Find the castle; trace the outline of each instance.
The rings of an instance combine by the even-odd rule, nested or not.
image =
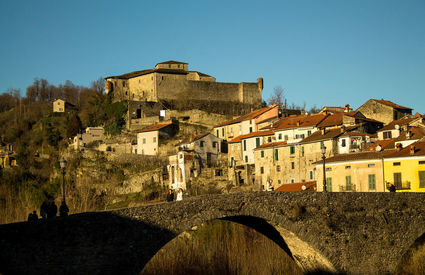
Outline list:
[[[216,78],[200,72],[188,70],[188,63],[173,61],[167,61],[156,64],[155,68],[146,70],[132,72],[117,76],[110,76],[105,78],[105,93],[113,93],[113,101],[122,101],[122,100],[151,102],[185,100],[226,102],[236,102],[245,104],[256,105],[261,103],[262,96],[263,82],[263,78],[258,78],[256,83],[230,83],[216,82]]]

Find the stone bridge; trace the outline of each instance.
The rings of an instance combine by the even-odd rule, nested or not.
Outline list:
[[[48,220],[0,225],[0,274],[138,274],[149,260],[166,244],[181,233],[205,222],[217,219],[223,219],[243,224],[255,229],[275,242],[291,256],[298,265],[307,273],[318,270],[334,273],[361,274],[392,274],[402,258],[415,242],[422,240],[425,232],[425,194],[402,193],[309,193],[256,192],[224,195],[209,195],[191,198],[178,202],[157,204],[111,211],[76,214],[63,219]]]

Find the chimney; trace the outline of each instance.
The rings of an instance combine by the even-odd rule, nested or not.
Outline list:
[[[410,147],[410,155],[414,155],[415,151],[415,147],[416,146],[412,145]]]
[[[348,104],[346,104],[344,110],[344,112],[349,112],[350,108],[350,105]]]
[[[421,114],[417,112],[415,115],[416,118],[419,118],[423,116]]]
[[[401,151],[402,147],[402,144],[401,143],[397,143],[396,146],[396,151]]]

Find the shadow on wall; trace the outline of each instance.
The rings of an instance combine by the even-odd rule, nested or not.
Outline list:
[[[0,274],[137,274],[157,251],[176,236],[173,232],[137,221],[107,213],[85,213],[70,216],[64,219],[60,218],[52,220],[40,220],[29,223],[19,223],[0,225]]]
[[[425,274],[425,233],[423,233],[410,247],[404,255],[403,255],[398,263],[394,274],[398,275],[405,274]]]

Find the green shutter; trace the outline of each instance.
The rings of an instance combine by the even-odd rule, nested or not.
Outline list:
[[[369,186],[369,190],[376,190],[376,178],[375,174],[369,174],[368,177]]]
[[[294,154],[295,152],[295,148],[296,147],[292,146],[290,148],[290,154]]]
[[[259,147],[260,145],[260,138],[256,138],[256,147]]]
[[[261,151],[261,158],[264,158],[264,151]]]
[[[330,177],[328,178],[326,178],[326,189],[328,192],[332,192],[332,178]]]
[[[246,140],[244,140],[243,143],[243,150],[246,151]]]
[[[302,146],[302,157],[304,157],[304,146]]]
[[[425,188],[425,171],[420,171],[418,172],[419,174],[419,188]]]
[[[230,167],[233,167],[234,159],[234,157],[231,157],[231,160]]]
[[[351,191],[351,186],[352,188],[351,183],[351,176],[346,176],[346,191]]]
[[[273,159],[278,160],[278,149],[275,149],[274,154],[275,152],[274,157],[275,158]]]
[[[226,129],[222,128],[222,137],[224,137],[225,136],[224,131]]]
[[[219,137],[219,129],[216,130],[217,137]]]

